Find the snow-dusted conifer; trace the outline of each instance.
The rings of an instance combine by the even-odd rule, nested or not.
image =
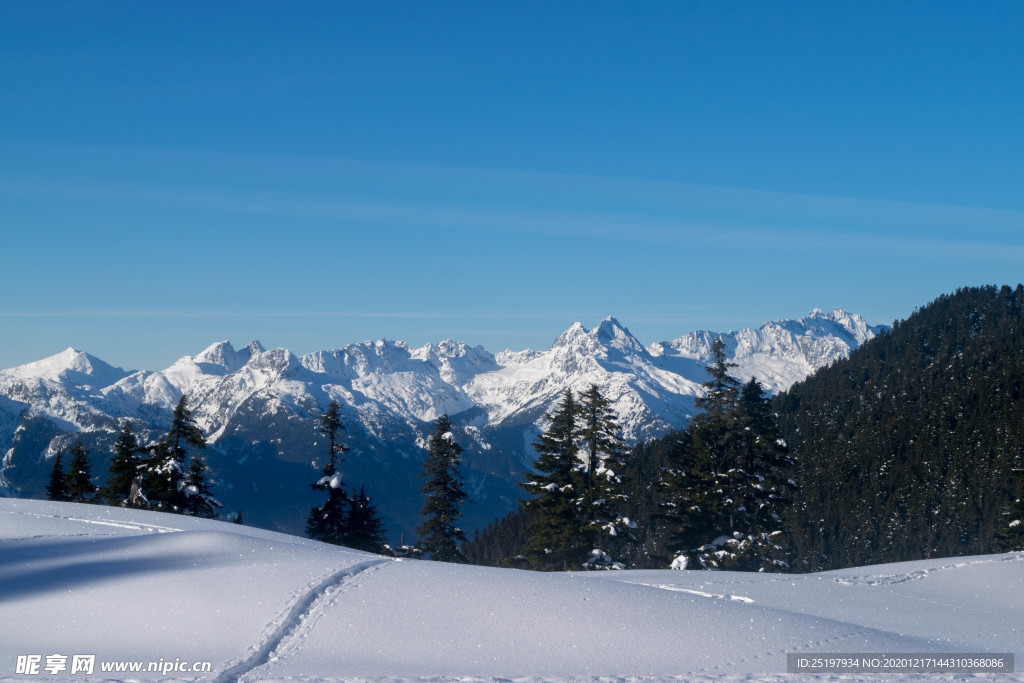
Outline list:
[[[577,421],[580,408],[570,389],[566,389],[558,408],[547,416],[549,426],[532,445],[539,455],[534,464],[535,472],[527,473],[526,480],[522,485],[532,497],[522,504],[532,508],[536,516],[527,531],[527,541],[523,552],[533,567],[543,570],[564,570],[580,567],[588,557],[590,549],[582,531],[586,521],[581,510],[583,497],[584,479],[580,471],[580,437]]]
[[[706,394],[695,399],[695,406],[704,411],[693,418],[687,430],[690,438],[684,461],[667,476],[668,503],[678,516],[676,531],[670,538],[667,549],[674,551],[673,568],[720,568],[718,541],[726,542],[726,537],[721,534],[722,520],[728,520],[737,503],[727,471],[732,468],[735,458],[738,435],[736,412],[739,382],[729,375],[729,370],[736,365],[726,360],[724,340],[718,336],[711,345],[713,363],[705,368],[711,378],[702,384]]]
[[[145,468],[144,494],[150,505],[167,512],[182,513],[187,506],[187,497],[184,490],[189,446],[205,450],[206,443],[201,431],[187,408],[187,396],[183,395],[179,400],[173,412],[170,429],[161,441],[150,446]]]
[[[174,452],[165,440],[160,441],[149,445],[144,472],[144,480],[140,492],[150,506],[164,512],[180,513],[183,508],[184,498],[181,492],[181,485],[185,474],[181,461],[174,457]]]
[[[430,559],[449,562],[467,562],[462,546],[467,540],[465,534],[457,525],[461,510],[467,499],[464,489],[464,481],[460,471],[462,447],[454,440],[452,426],[448,416],[444,414],[435,423],[435,430],[429,441],[427,455],[421,476],[427,478],[422,490],[427,495],[422,511],[423,521],[417,529],[423,551],[430,554]]]
[[[580,435],[583,448],[587,455],[582,512],[585,533],[589,536],[591,551],[584,565],[588,568],[604,568],[623,567],[612,558],[615,549],[636,525],[623,515],[625,497],[621,491],[621,476],[625,448],[610,401],[601,394],[598,386],[593,384],[581,395],[579,414],[581,424]]]
[[[789,567],[782,557],[783,509],[790,499],[793,486],[790,472],[793,462],[780,436],[776,419],[762,385],[754,378],[740,388],[736,380],[727,374],[731,363],[726,363],[723,342],[719,339],[711,346],[715,363],[707,368],[711,379],[703,385],[708,393],[696,402],[705,411],[693,420],[688,430],[690,438],[686,467],[673,474],[670,488],[676,488],[667,499],[679,516],[679,524],[671,545],[677,552],[672,564],[673,568],[729,569],[755,571],[780,571]]]
[[[728,473],[733,484],[732,491],[738,502],[733,511],[730,547],[731,553],[724,558],[726,568],[756,571],[781,571],[789,568],[783,557],[781,544],[784,531],[784,513],[793,496],[795,485],[792,475],[794,461],[780,435],[777,421],[763,387],[755,377],[741,388],[737,409],[737,421],[740,428],[736,462]]]
[[[327,492],[327,499],[323,505],[312,508],[307,518],[306,533],[309,538],[339,545],[345,543],[348,532],[347,505],[347,497],[342,473],[337,470],[337,463],[341,461],[340,456],[348,450],[347,446],[338,439],[338,432],[344,429],[340,416],[340,406],[337,401],[332,400],[320,418],[320,433],[328,438],[328,457],[318,481],[311,485],[313,490]]]

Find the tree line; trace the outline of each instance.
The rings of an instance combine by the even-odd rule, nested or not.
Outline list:
[[[212,493],[206,461],[197,453],[190,453],[190,448],[206,449],[205,438],[186,406],[186,397],[182,396],[172,412],[170,428],[162,438],[147,445],[141,444],[131,422],[125,422],[114,446],[114,452],[109,464],[107,483],[101,487],[94,484],[87,450],[79,438],[68,453],[70,457],[66,472],[63,463],[63,452],[58,450],[46,489],[48,500],[84,503],[97,503],[139,509],[149,509],[206,518],[216,518],[222,505]]]

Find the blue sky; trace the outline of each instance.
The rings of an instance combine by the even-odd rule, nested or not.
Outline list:
[[[0,2],[0,367],[11,367],[75,346],[125,368],[161,368],[222,338],[241,346],[253,339],[301,353],[384,336],[417,345],[450,337],[492,349],[544,348],[576,319],[588,327],[613,314],[646,344],[697,329],[727,330],[840,306],[885,324],[962,285],[1019,283],[1024,262],[1024,4],[1013,2],[514,2]]]

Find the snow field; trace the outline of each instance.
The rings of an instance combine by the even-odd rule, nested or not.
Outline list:
[[[178,659],[213,662],[213,671],[201,680],[356,680],[427,681],[849,680],[880,679],[863,675],[786,675],[787,652],[1013,652],[1019,661],[1024,654],[1024,554],[932,560],[805,575],[640,571],[549,574],[389,559],[243,526],[156,513],[41,501],[0,499],[0,680],[61,680],[54,676],[17,676],[18,654],[96,654],[99,661]],[[1024,680],[1020,675],[902,675],[899,680]],[[143,672],[130,680],[152,680],[160,675]]]

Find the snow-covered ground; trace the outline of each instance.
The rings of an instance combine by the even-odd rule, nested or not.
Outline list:
[[[862,680],[863,674],[786,674],[787,653],[1014,653],[1020,668],[1024,651],[1024,554],[928,560],[807,575],[642,571],[547,574],[389,559],[248,527],[149,512],[0,498],[0,680],[147,680],[163,678],[202,680],[382,679],[387,680]],[[905,674],[901,680],[1024,680],[1024,674]],[[178,666],[168,672],[102,672],[102,665],[121,662]],[[93,675],[69,675],[76,655],[95,655]],[[209,662],[209,672],[181,671],[183,664]],[[68,667],[52,675],[46,668],[48,661]],[[38,674],[18,674],[23,671],[37,661]]]

